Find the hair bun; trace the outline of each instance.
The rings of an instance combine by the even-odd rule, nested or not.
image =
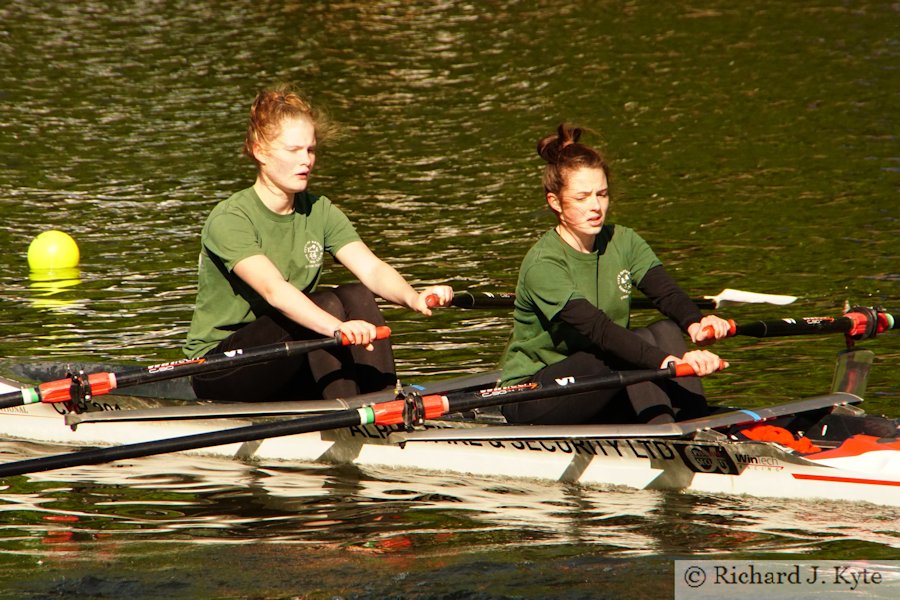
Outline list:
[[[578,143],[583,132],[583,129],[578,127],[571,127],[563,122],[558,126],[556,134],[545,137],[538,142],[537,149],[538,154],[547,162],[553,164],[559,160],[559,156],[563,149],[573,144]]]

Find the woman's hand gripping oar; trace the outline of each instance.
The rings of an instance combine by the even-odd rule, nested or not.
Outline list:
[[[19,391],[0,394],[0,409],[41,402],[50,403],[77,401],[111,393],[113,390],[185,376],[212,372],[302,355],[315,350],[352,344],[346,336],[336,332],[334,338],[294,341],[236,350],[210,355],[195,359],[187,359],[115,372],[105,372],[89,374],[73,374],[66,378],[48,382],[29,388],[24,388]],[[390,337],[390,329],[384,325],[376,329],[376,340]]]
[[[842,333],[855,340],[871,338],[888,330],[897,328],[898,318],[879,308],[855,307],[840,317],[813,317],[787,318],[779,320],[757,321],[739,324],[732,320],[728,320],[730,327],[726,337],[742,335],[760,338],[802,335],[809,335],[835,333]],[[715,334],[710,330],[706,330],[711,335]]]
[[[179,437],[24,460],[0,465],[0,477],[4,477],[84,465],[102,464],[108,462],[250,441],[365,425],[404,425],[407,429],[422,425],[426,419],[433,419],[452,413],[465,412],[480,408],[580,392],[607,387],[621,387],[641,382],[695,375],[690,365],[670,363],[666,369],[626,371],[605,375],[580,378],[570,377],[558,379],[561,383],[549,385],[530,383],[473,392],[463,392],[423,396],[411,395],[401,399],[378,403],[365,407],[326,414],[258,424],[243,427]]]

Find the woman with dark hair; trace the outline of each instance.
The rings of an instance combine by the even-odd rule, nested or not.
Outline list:
[[[556,226],[542,236],[527,253],[521,265],[516,292],[513,332],[503,360],[501,386],[532,381],[549,383],[561,377],[595,375],[626,369],[652,369],[664,367],[670,362],[690,364],[700,377],[719,369],[720,358],[707,350],[687,350],[683,333],[702,346],[728,335],[728,322],[713,315],[705,316],[671,278],[648,244],[630,228],[607,222],[610,199],[608,183],[609,167],[599,152],[579,141],[583,130],[562,124],[556,134],[540,139],[537,152],[546,163],[542,180],[546,202],[558,221]],[[507,405],[502,409],[508,421],[516,423],[555,424],[633,422],[661,423],[700,416],[707,413],[701,382],[695,377],[632,385],[624,389],[602,390]],[[651,299],[660,312],[669,318],[639,329],[629,330],[631,287],[635,286]]]
[[[307,188],[316,160],[318,141],[330,129],[326,119],[294,90],[285,86],[261,91],[251,105],[249,125],[243,151],[257,165],[256,183],[215,206],[202,230],[197,302],[184,351],[189,358],[268,344],[343,334],[354,346],[315,351],[305,356],[194,377],[192,381],[197,397],[233,401],[344,397],[383,389],[397,382],[390,340],[375,340],[376,326],[385,324],[373,294],[426,315],[432,315],[425,298],[435,295],[438,307],[450,304],[453,289],[439,284],[416,292],[396,270],[375,256],[361,239],[345,214],[326,197],[310,193]],[[361,283],[317,291],[326,251],[347,268]]]

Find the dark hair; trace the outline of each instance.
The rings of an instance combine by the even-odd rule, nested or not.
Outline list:
[[[600,168],[609,179],[609,169],[605,160],[599,152],[589,146],[578,142],[584,129],[563,123],[558,126],[556,134],[544,137],[537,143],[537,153],[548,163],[545,167],[542,179],[545,193],[553,193],[559,195],[565,185],[568,172],[582,168]]]
[[[243,154],[255,161],[253,150],[255,144],[268,144],[279,134],[282,123],[286,120],[296,118],[305,118],[313,125],[318,141],[332,133],[333,126],[325,114],[315,109],[292,85],[284,84],[259,91],[252,103],[248,128],[243,147]]]

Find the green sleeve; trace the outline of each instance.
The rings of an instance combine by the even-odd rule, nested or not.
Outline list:
[[[223,212],[210,218],[202,234],[202,242],[209,252],[219,257],[223,262],[228,270],[232,271],[237,263],[250,256],[264,254],[256,228],[250,220],[244,215],[231,212]]]
[[[348,217],[336,206],[329,201],[324,197],[319,198],[327,201],[327,206],[325,212],[324,235],[325,243],[325,250],[333,256],[344,246],[352,242],[361,240],[361,239]]]
[[[633,232],[630,238],[631,248],[630,255],[632,259],[631,271],[633,281],[637,284],[639,284],[648,271],[653,268],[662,264],[650,246],[641,236]]]
[[[574,298],[583,298],[584,296],[578,292],[569,270],[554,262],[546,261],[531,266],[523,273],[519,287],[525,303],[530,305],[549,322],[553,320],[570,300]]]

